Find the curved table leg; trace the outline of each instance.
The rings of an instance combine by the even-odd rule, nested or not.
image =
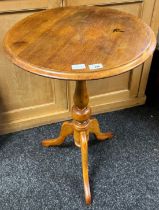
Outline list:
[[[89,132],[93,133],[96,137],[98,139],[96,140],[101,140],[101,141],[112,138],[112,136],[113,136],[111,132],[102,133],[100,130],[99,124],[97,120],[98,119],[91,119],[90,121]]]
[[[81,151],[82,167],[83,176],[84,188],[85,196],[86,204],[90,204],[91,202],[91,198],[90,187],[89,183],[88,166],[88,137],[86,133],[87,132],[82,131],[81,133],[80,131],[80,137]]]
[[[42,141],[42,145],[46,147],[53,146],[57,146],[63,143],[66,137],[69,135],[73,134],[73,132],[74,128],[72,123],[68,122],[64,122],[62,125],[59,137],[54,139],[50,139],[44,140]]]

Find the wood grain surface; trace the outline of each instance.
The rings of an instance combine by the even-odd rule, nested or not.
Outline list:
[[[156,44],[155,36],[151,29],[143,21],[136,17],[127,13],[112,9],[94,6],[82,6],[78,7],[71,7],[51,9],[34,14],[24,19],[11,28],[5,38],[5,48],[13,63],[28,71],[48,77],[63,79],[78,80],[84,80],[97,79],[117,75],[127,71],[135,67],[143,62],[152,54]],[[73,70],[71,66],[76,64],[85,64],[86,68],[82,69]],[[92,64],[102,64],[102,68],[91,70],[88,66]]]
[[[74,142],[77,147],[81,147],[81,154],[82,168],[83,178],[84,188],[85,198],[86,204],[91,204],[91,196],[89,180],[88,167],[88,148],[89,134],[92,133],[96,136],[97,140],[102,141],[113,138],[112,137],[112,133],[110,132],[102,133],[100,130],[99,124],[96,118],[90,119],[91,113],[91,109],[88,105],[89,101],[89,98],[87,90],[86,81],[76,81],[76,86],[74,95],[73,100],[74,98],[74,105],[72,108],[72,115],[73,121],[71,122],[64,122],[62,125],[59,137],[52,139],[43,140],[42,145],[46,147],[54,146],[58,146],[62,144],[67,136],[73,134],[74,140]]]

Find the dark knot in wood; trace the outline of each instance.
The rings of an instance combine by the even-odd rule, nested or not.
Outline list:
[[[126,31],[116,28],[112,31],[115,32],[124,32]]]

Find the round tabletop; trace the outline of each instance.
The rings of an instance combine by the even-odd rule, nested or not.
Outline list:
[[[128,71],[144,62],[154,51],[156,44],[155,36],[150,27],[144,23],[141,19],[127,13],[112,9],[94,6],[82,6],[78,7],[69,7],[52,9],[39,12],[25,18],[12,27],[5,36],[4,44],[7,52],[13,63],[26,70],[36,74],[48,77],[55,78],[73,80],[88,80],[114,76]]]

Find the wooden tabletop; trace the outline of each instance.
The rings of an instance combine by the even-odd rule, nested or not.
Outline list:
[[[52,9],[36,13],[23,19],[10,29],[5,38],[4,42],[6,50],[13,63],[28,71],[32,72],[36,74],[54,78],[76,80],[85,80],[96,79],[118,75],[131,69],[142,63],[153,53],[156,43],[155,35],[150,28],[141,20],[127,13],[116,10],[101,7],[91,6],[82,6],[80,7],[69,7]]]

